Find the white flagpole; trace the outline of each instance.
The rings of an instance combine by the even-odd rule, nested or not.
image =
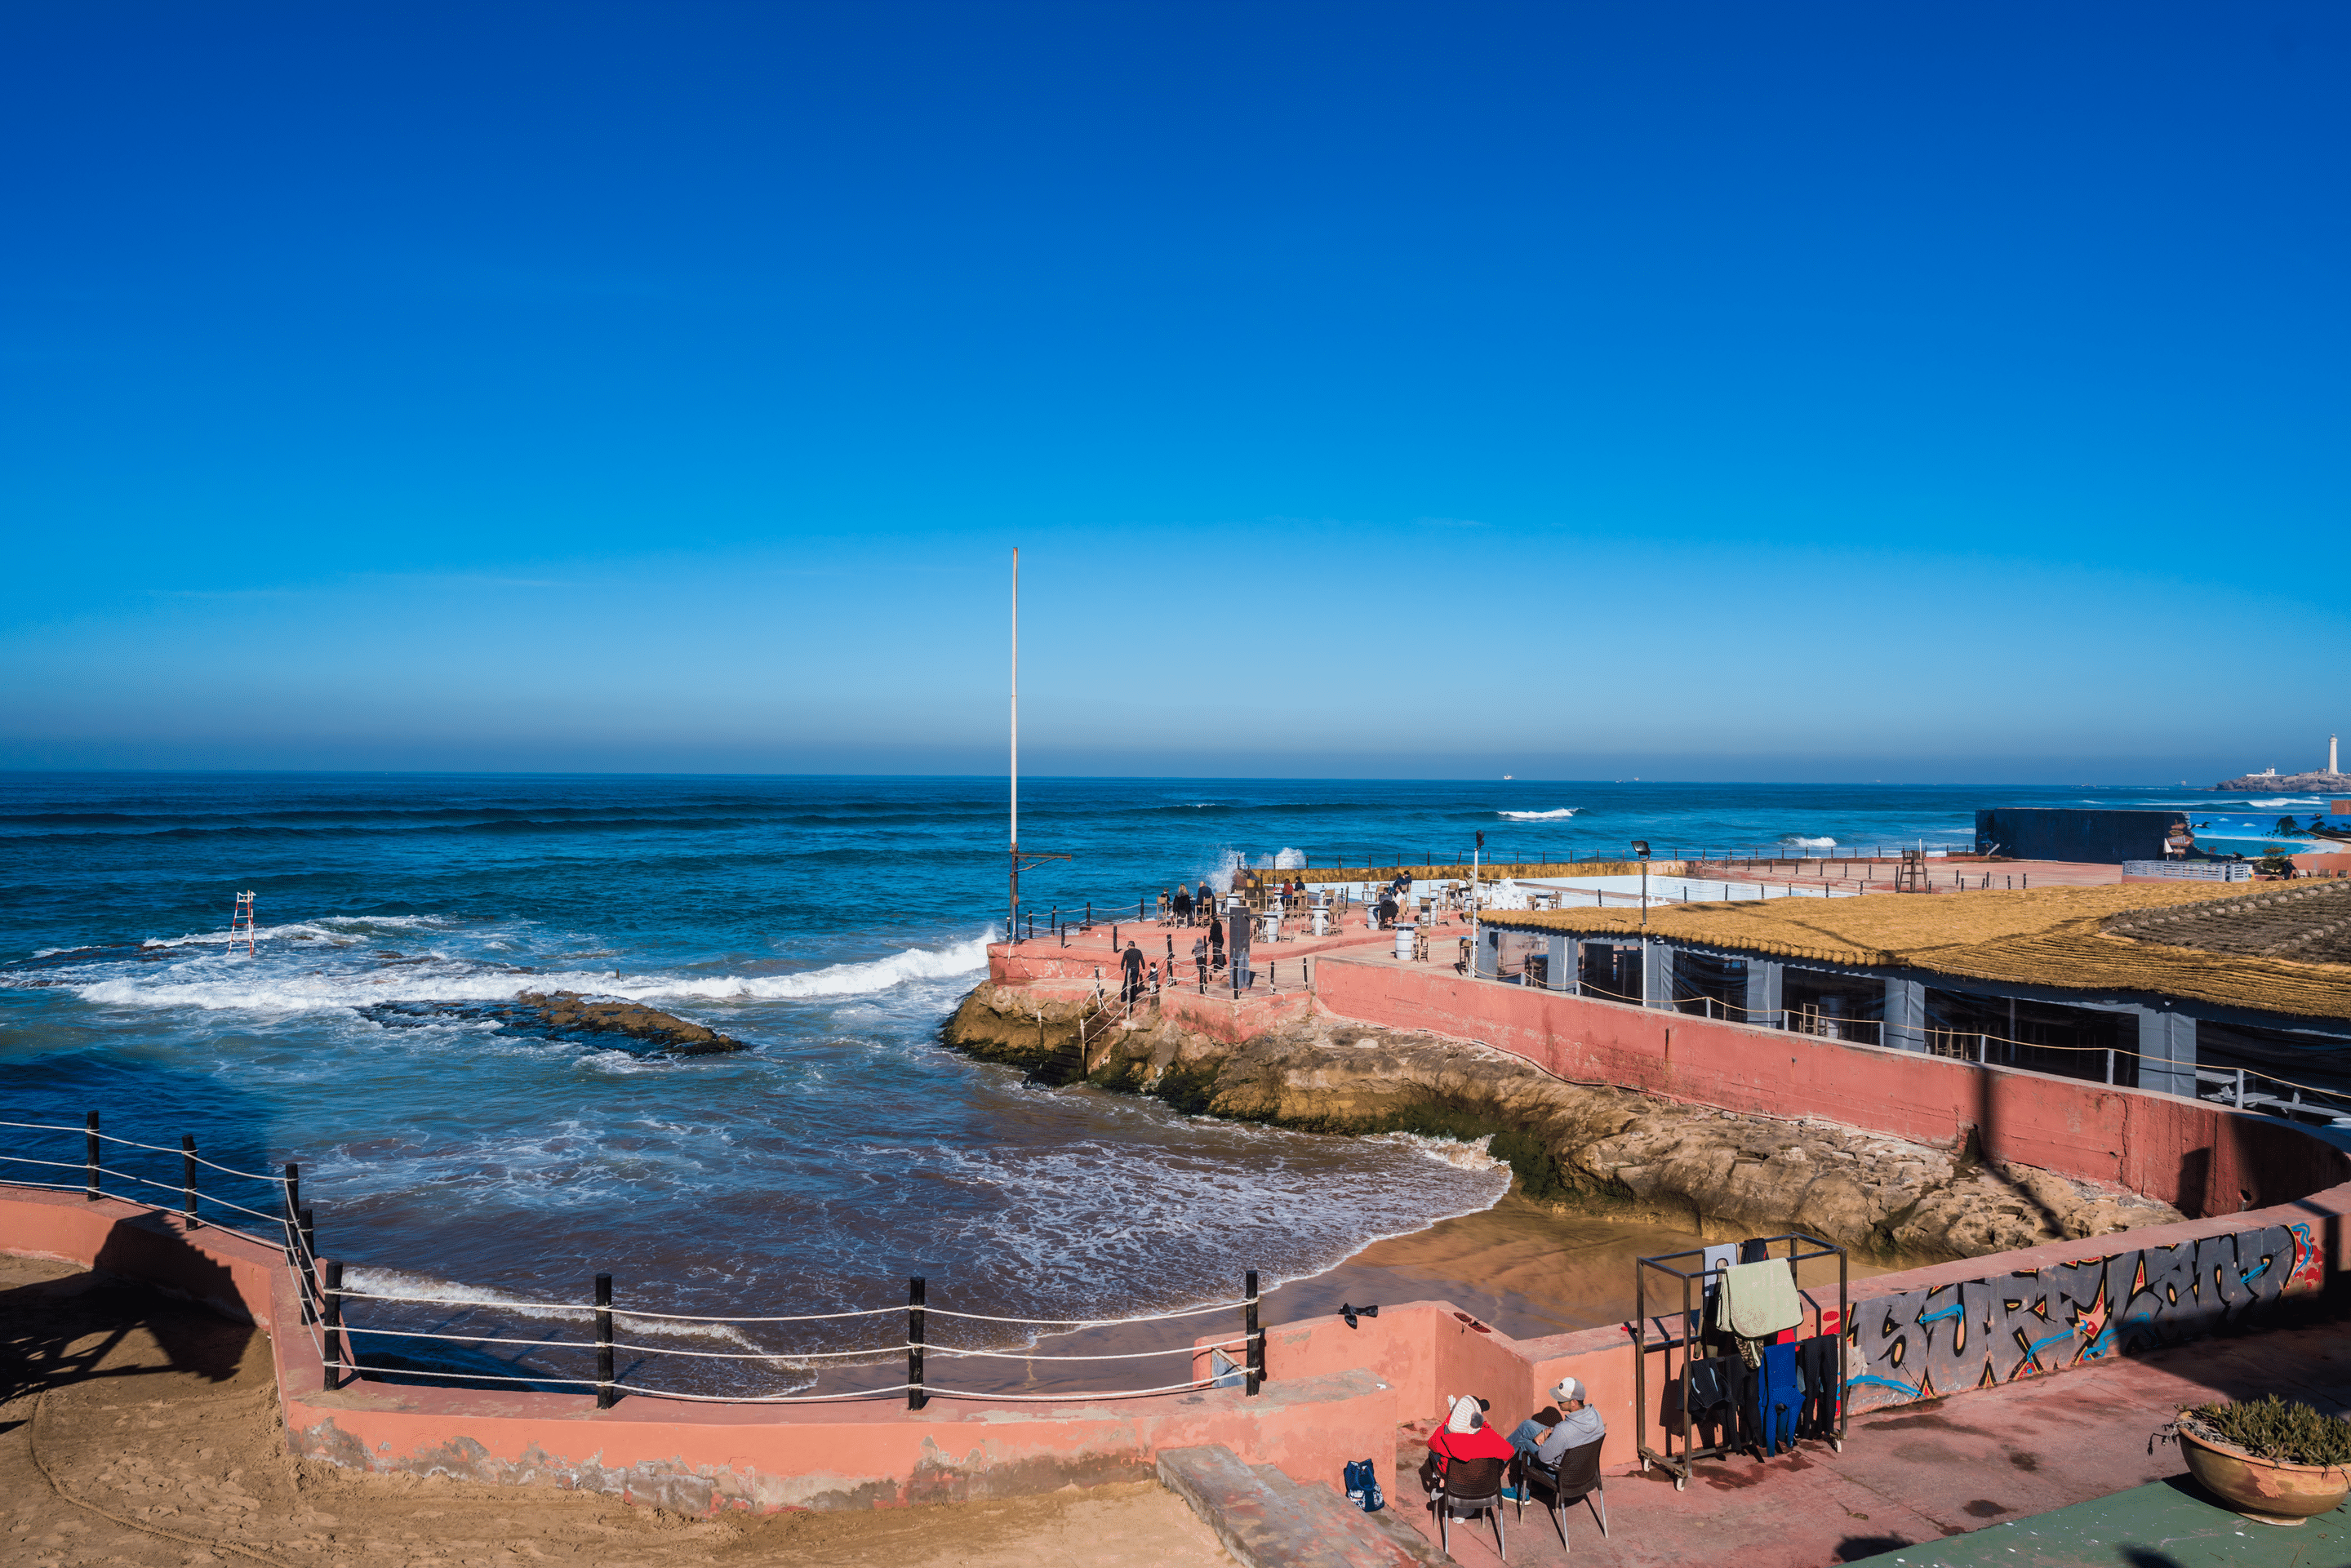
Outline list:
[[[1012,552],[1010,723],[1010,816],[1009,820],[1010,882],[1008,941],[1019,941],[1019,892],[1018,778],[1018,659],[1019,552],[1017,546]]]

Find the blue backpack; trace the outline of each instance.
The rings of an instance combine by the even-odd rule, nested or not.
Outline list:
[[[1374,1460],[1367,1458],[1344,1464],[1344,1488],[1348,1500],[1367,1513],[1377,1512],[1384,1507],[1384,1494],[1377,1479]]]

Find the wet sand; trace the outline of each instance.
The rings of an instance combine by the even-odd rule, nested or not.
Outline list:
[[[1421,1231],[1373,1243],[1329,1271],[1266,1291],[1259,1316],[1267,1327],[1337,1313],[1344,1303],[1384,1305],[1445,1300],[1513,1338],[1531,1339],[1629,1322],[1635,1312],[1635,1260],[1687,1252],[1704,1245],[1695,1232],[1593,1212],[1562,1211],[1510,1195],[1490,1209],[1442,1220]],[[1124,1390],[1164,1386],[1186,1375],[1186,1359],[1160,1353],[1212,1335],[1238,1336],[1242,1317],[1236,1310],[1207,1316],[1043,1335],[1033,1346],[1034,1359],[958,1358],[933,1352],[927,1372],[933,1385],[1001,1394]],[[903,1361],[827,1372],[817,1385],[828,1392],[874,1386],[903,1376]],[[1800,1283],[1833,1305],[1838,1279],[1836,1259],[1807,1260],[1799,1270]],[[1847,1284],[1929,1260],[1848,1257]],[[1648,1308],[1654,1317],[1679,1308],[1679,1282],[1651,1270]],[[934,1331],[933,1343],[969,1343],[942,1319]],[[1135,1356],[1108,1363],[1054,1362],[1051,1356]],[[1701,1260],[1687,1257],[1679,1265],[1695,1272]]]

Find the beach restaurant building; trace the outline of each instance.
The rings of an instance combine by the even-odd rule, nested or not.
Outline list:
[[[1684,904],[1640,908],[1491,911],[1484,915],[1474,956],[1479,977],[1707,1017],[2219,1101],[2340,1125],[2351,1084],[2351,880],[2324,880],[2261,885],[2190,883],[1938,894]]]

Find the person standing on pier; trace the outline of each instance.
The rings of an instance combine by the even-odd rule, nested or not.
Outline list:
[[[1209,946],[1207,938],[1204,936],[1194,939],[1192,953],[1200,987],[1205,989],[1210,974]]]
[[[1223,926],[1214,913],[1212,904],[1206,916],[1212,971],[1221,973],[1225,967],[1224,936]]]
[[[1136,944],[1131,939],[1119,959],[1123,972],[1123,1004],[1131,1009],[1142,995],[1144,960]]]
[[[1253,976],[1249,965],[1249,951],[1251,943],[1250,913],[1245,905],[1235,908],[1230,914],[1228,940],[1233,983],[1238,989],[1249,989],[1253,984]]]

